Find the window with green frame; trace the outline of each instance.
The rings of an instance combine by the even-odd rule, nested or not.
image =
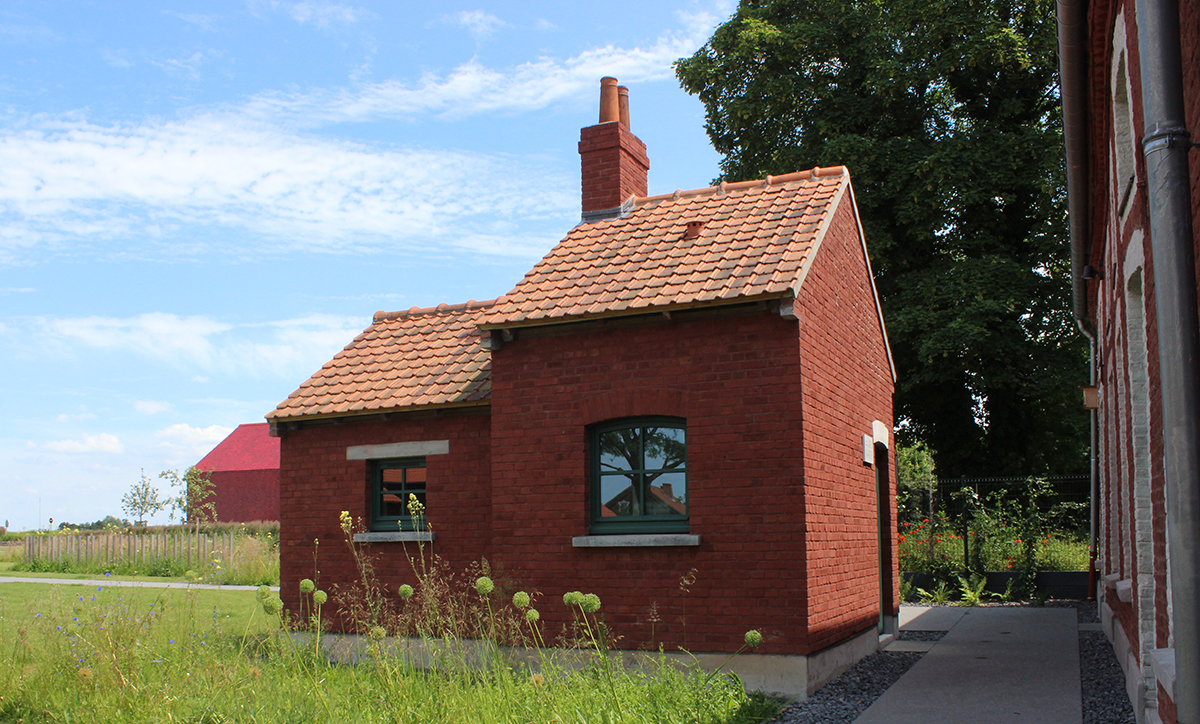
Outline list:
[[[415,527],[408,505],[410,495],[414,495],[423,507],[426,502],[426,464],[424,457],[372,461],[372,496],[371,529],[386,531],[413,531]]]
[[[591,527],[593,533],[654,532],[687,532],[689,528],[687,484],[686,422],[678,418],[636,418],[601,424],[590,429],[591,491],[592,508]]]

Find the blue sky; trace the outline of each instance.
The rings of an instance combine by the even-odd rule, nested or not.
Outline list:
[[[139,477],[194,464],[239,423],[256,422],[367,325],[373,312],[503,295],[579,219],[578,129],[596,122],[600,76],[613,75],[630,88],[632,129],[649,146],[651,194],[706,185],[718,174],[718,158],[704,133],[702,104],[679,89],[670,64],[697,49],[735,7],[727,1],[440,3],[262,0],[196,3],[6,1],[0,8],[0,521],[17,530],[123,514],[119,498]]]

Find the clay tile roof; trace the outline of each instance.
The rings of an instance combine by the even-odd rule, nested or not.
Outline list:
[[[266,417],[273,422],[291,418],[364,414],[402,408],[427,408],[437,406],[459,406],[484,403],[490,396],[490,352],[482,346],[477,328],[481,319],[497,301],[497,300],[424,308],[414,307],[406,311],[375,314],[373,323]]]
[[[578,225],[480,320],[484,328],[541,324],[561,319],[644,312],[646,308],[736,302],[749,297],[781,297],[796,290],[849,179],[844,167],[838,166],[655,196],[630,198],[622,217]]]

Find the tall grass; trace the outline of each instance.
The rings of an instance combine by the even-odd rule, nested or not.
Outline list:
[[[254,615],[237,619],[220,607],[203,606],[197,592],[146,600],[99,585],[84,595],[56,593],[0,612],[0,721],[193,722],[394,722],[639,724],[643,722],[733,724],[767,721],[777,715],[780,704],[759,694],[746,694],[738,677],[675,665],[663,655],[646,655],[637,667],[627,667],[609,647],[601,616],[602,602],[593,594],[570,592],[559,604],[522,591],[503,596],[488,575],[451,574],[421,550],[421,560],[412,560],[419,584],[374,594],[369,559],[360,559],[365,581],[357,591],[334,592],[336,600],[309,580],[301,581],[302,610],[288,613],[270,588],[260,588]],[[324,632],[330,602],[358,613],[365,634],[350,667],[331,662]],[[574,650],[548,648],[539,624],[538,606],[568,605],[574,613]],[[747,646],[761,642],[756,632],[749,632]],[[344,523],[348,545],[353,546],[351,527]]]

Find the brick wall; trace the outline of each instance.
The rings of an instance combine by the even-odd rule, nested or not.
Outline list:
[[[811,653],[876,623],[879,608],[874,472],[862,464],[861,439],[876,418],[891,426],[891,383],[871,296],[852,302],[866,278],[859,251],[858,263],[840,247],[859,249],[855,228],[843,224],[838,231],[851,239],[825,242],[833,255],[808,281],[835,296],[821,340],[804,341],[799,324],[768,310],[689,322],[684,314],[643,326],[603,328],[562,336],[518,339],[493,355],[493,554],[523,586],[541,591],[550,601],[539,609],[552,628],[567,619],[559,599],[566,590],[594,591],[603,598],[605,615],[627,649],[662,644],[700,651],[736,650],[746,629],[759,628],[767,636],[766,653]],[[673,415],[687,419],[691,533],[702,537],[700,547],[600,549],[572,547],[571,538],[589,533],[587,426],[604,420],[643,415]],[[808,423],[801,395],[810,382],[814,387],[813,413],[821,422]],[[817,636],[810,636],[806,606],[810,596],[819,603]],[[807,568],[806,528],[822,562]],[[651,642],[651,607],[658,611]],[[854,345],[838,351],[839,336]],[[806,460],[816,475],[806,483]],[[694,568],[694,584],[680,586]],[[834,424],[837,429],[814,431],[820,424]],[[813,594],[813,581],[829,590]],[[809,516],[815,500],[818,524]]]
[[[804,408],[805,503],[808,534],[807,577],[809,593],[809,631],[812,647],[821,648],[876,623],[880,598],[877,503],[875,470],[862,462],[862,434],[871,434],[872,420],[879,420],[892,429],[892,376],[851,207],[841,204],[796,302],[801,322],[799,340]],[[888,545],[883,555],[891,561],[888,570],[895,571],[898,564],[894,548],[895,486],[893,474],[888,483],[887,506],[882,515]],[[899,600],[896,580],[884,582],[890,593],[886,608],[895,613]],[[888,470],[894,470],[894,452],[889,452]]]
[[[593,591],[602,597],[606,617],[629,648],[660,643],[702,651],[733,650],[747,629],[760,628],[769,639],[765,651],[796,651],[806,646],[803,607],[803,535],[800,376],[795,323],[765,311],[738,316],[694,321],[665,320],[650,325],[534,339],[521,338],[493,355],[493,423],[494,555],[528,588],[541,590],[551,601],[539,609],[552,629],[570,617],[558,599],[567,590]],[[589,533],[587,425],[610,419],[646,415],[679,416],[687,420],[690,533],[702,536],[700,547],[598,549],[572,547],[571,538]],[[694,568],[695,583],[681,588],[680,581]],[[651,642],[651,606],[659,612]]]
[[[427,517],[436,535],[432,550],[458,568],[489,555],[490,505],[489,469],[491,449],[488,418],[485,407],[481,413],[447,413],[443,416],[341,424],[288,431],[281,440],[281,595],[288,609],[299,610],[298,580],[311,577],[328,591],[335,585],[346,586],[355,580],[357,572],[338,525],[339,512],[347,509],[356,518],[370,517],[370,478],[368,461],[346,459],[346,448],[350,446],[449,439],[449,454],[427,456]],[[401,543],[374,543],[365,547],[376,557],[376,572],[392,592],[401,583],[416,583]],[[314,564],[314,549],[320,551]]]
[[[632,195],[645,196],[647,192],[647,176],[649,165],[645,144],[616,121],[583,128],[578,146],[581,157],[582,181],[582,209],[584,213],[617,207]]]
[[[270,521],[279,519],[280,473],[278,469],[240,471],[217,471],[210,474],[216,494],[214,501],[218,522],[246,522],[263,520]]]

